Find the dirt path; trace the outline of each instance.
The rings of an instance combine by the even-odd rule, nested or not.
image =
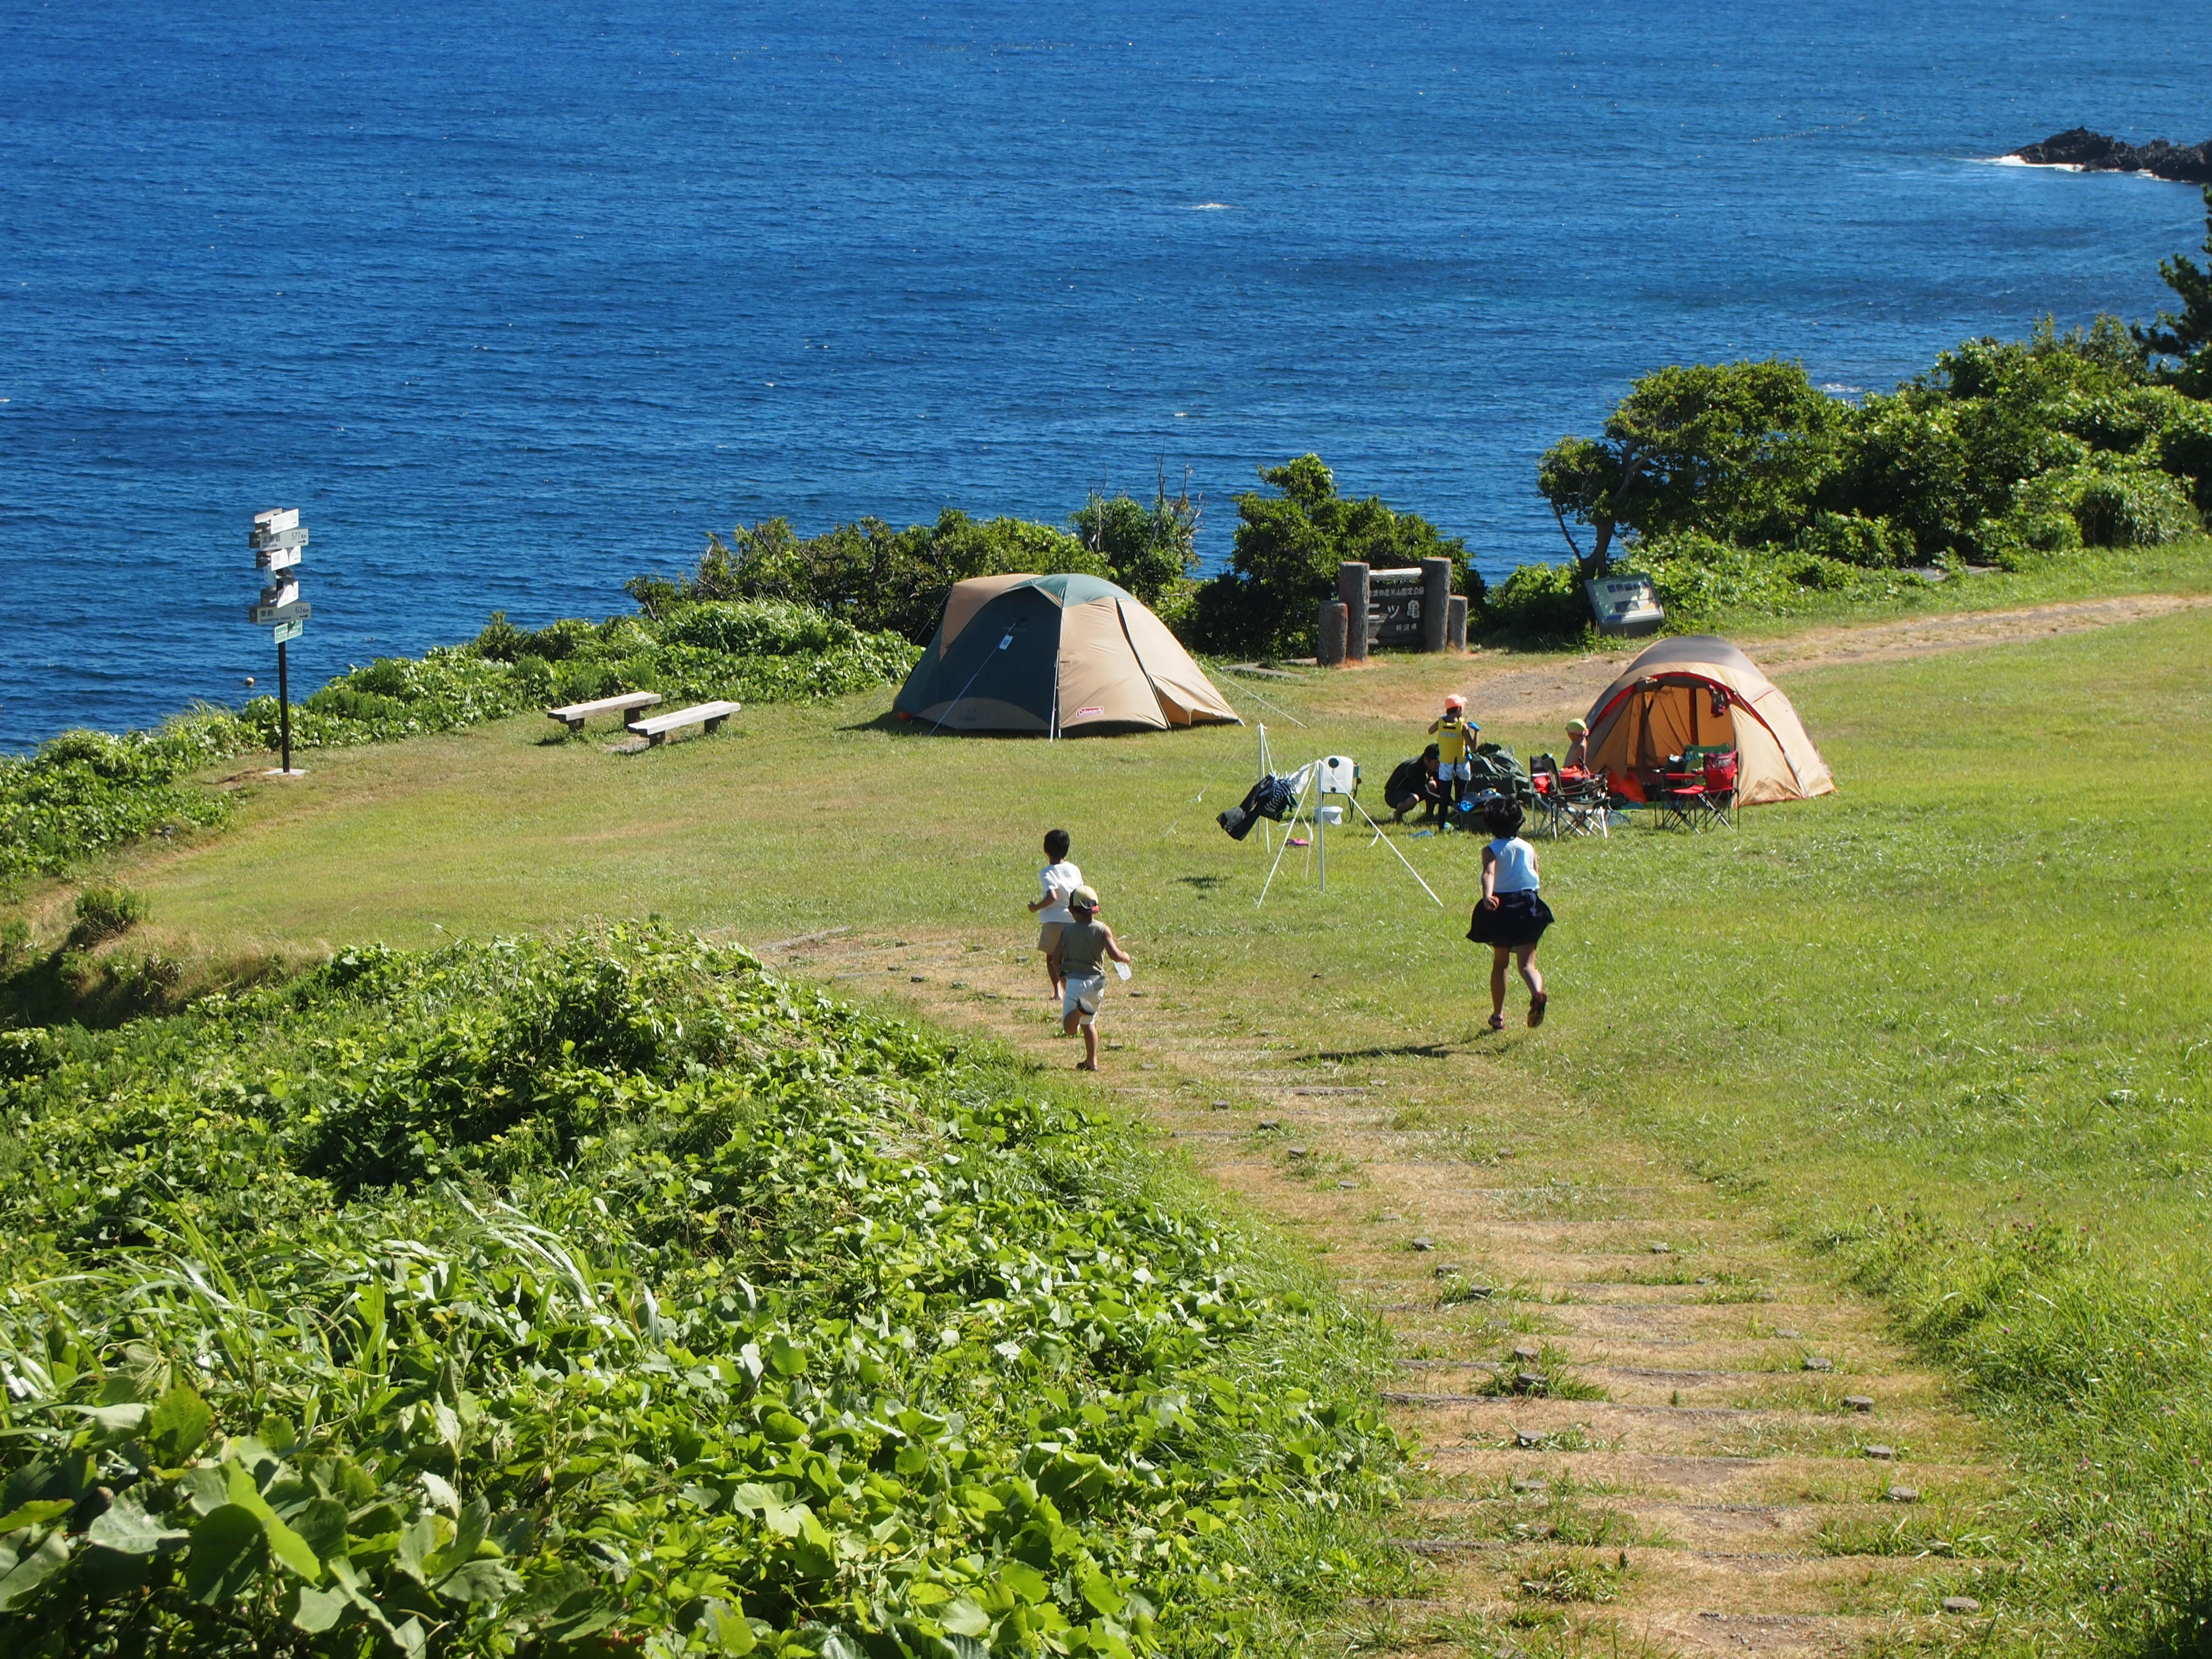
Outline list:
[[[1817,627],[1772,638],[1744,640],[1744,648],[1761,667],[1784,682],[1793,672],[1836,665],[1895,659],[2088,631],[2212,605],[2212,595],[2151,594],[2060,602],[2002,611],[1951,613],[1875,623]],[[1478,652],[1468,657],[1443,659],[1415,682],[1395,678],[1387,683],[1357,672],[1305,684],[1316,710],[1425,720],[1432,717],[1437,690],[1446,681],[1468,693],[1487,725],[1505,726],[1548,722],[1583,713],[1630,659],[1618,653],[1534,659],[1505,653]]]
[[[1985,1621],[1942,1607],[1945,1596],[1972,1596],[1994,1561],[1977,1559],[1975,1515],[2002,1484],[1977,1424],[1885,1338],[1877,1310],[1825,1285],[1746,1207],[1732,1205],[1567,1103],[1504,1100],[1487,1052],[1515,1034],[1400,1052],[1320,1054],[1279,1037],[1221,1038],[1200,1012],[1139,981],[1110,994],[1101,1086],[1185,1148],[1193,1166],[1313,1249],[1350,1298],[1375,1309],[1396,1334],[1399,1376],[1384,1399],[1423,1449],[1401,1540],[1433,1563],[1433,1588],[1422,1600],[1376,1608],[1370,1650],[1504,1644],[1500,1650],[1832,1655],[1978,1639]],[[1031,954],[947,936],[811,938],[766,951],[773,967],[853,990],[902,994],[942,1023],[984,1030],[1053,1065],[1072,1065]]]

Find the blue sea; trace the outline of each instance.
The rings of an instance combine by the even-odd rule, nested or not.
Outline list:
[[[135,725],[274,672],[245,532],[256,509],[297,505],[313,531],[301,679],[471,634],[495,607],[525,623],[625,610],[624,577],[689,565],[708,530],[780,513],[808,532],[863,514],[917,522],[947,507],[1062,520],[1091,489],[1203,492],[1205,553],[1221,561],[1256,467],[1317,450],[1346,489],[1425,514],[1496,573],[1565,550],[1532,483],[1534,458],[1561,432],[1594,429],[1634,375],[1668,361],[1785,355],[1832,388],[1887,388],[1962,337],[2156,308],[2158,258],[2202,240],[2203,206],[2187,186],[1992,165],[1998,154],[2071,125],[2191,143],[2212,131],[2212,29],[2149,28],[2134,6],[1903,3],[975,5],[597,3],[7,0],[0,26],[0,746],[22,747],[70,724]]]

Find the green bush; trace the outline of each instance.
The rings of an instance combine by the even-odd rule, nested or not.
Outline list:
[[[1277,468],[1261,468],[1259,476],[1279,494],[1246,493],[1237,497],[1239,522],[1231,567],[1197,588],[1190,612],[1190,637],[1203,649],[1218,653],[1288,656],[1312,649],[1318,604],[1337,593],[1340,562],[1358,562],[1376,568],[1406,568],[1432,556],[1449,559],[1454,567],[1453,591],[1468,596],[1471,612],[1480,611],[1486,589],[1462,540],[1443,537],[1419,514],[1395,513],[1376,496],[1358,500],[1338,495],[1334,474],[1317,455],[1307,454]]]
[[[1482,617],[1485,636],[1519,643],[1565,642],[1578,639],[1593,630],[1595,622],[1582,579],[1573,564],[1536,564],[1519,567],[1494,591]]]
[[[1796,540],[1798,550],[1832,562],[1869,568],[1887,568],[1913,564],[1917,558],[1917,549],[1911,532],[1882,518],[1868,518],[1856,512],[1846,514],[1819,512]]]
[[[2097,461],[2041,476],[2021,491],[2021,506],[2029,514],[2063,513],[2074,520],[2083,544],[2100,546],[2160,545],[2196,532],[2200,525],[2187,482],[2131,457],[2100,457]]]
[[[94,1033],[12,1037],[0,1053],[0,1104],[14,1146],[0,1173],[0,1648],[106,1659],[128,1654],[773,1655],[786,1659],[1237,1652],[1351,1594],[1406,1588],[1371,1520],[1401,1453],[1368,1395],[1387,1360],[1372,1326],[1316,1305],[1135,1161],[1117,1124],[1030,1093],[1015,1072],[769,981],[750,957],[669,934],[618,931],[594,939],[348,953],[294,987],[205,1000],[184,1016]]]
[[[67,939],[71,947],[82,949],[121,935],[149,915],[150,908],[143,894],[123,886],[94,885],[81,891],[75,902],[73,924]]]

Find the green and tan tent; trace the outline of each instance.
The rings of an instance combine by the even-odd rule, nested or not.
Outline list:
[[[948,732],[1048,734],[1239,723],[1239,718],[1160,620],[1129,592],[1099,577],[1065,574],[1006,574],[961,581],[951,589],[939,629],[894,702],[897,717]]]

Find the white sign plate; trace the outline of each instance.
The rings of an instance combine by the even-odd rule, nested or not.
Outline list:
[[[1585,586],[1596,623],[1601,632],[1631,635],[1644,634],[1656,630],[1664,620],[1664,613],[1649,578],[1639,576],[1589,579]]]
[[[259,532],[277,533],[297,528],[301,512],[296,508],[285,509],[269,509],[254,515],[255,530]]]
[[[259,550],[256,556],[257,568],[264,571],[277,572],[299,565],[303,556],[303,550],[295,545],[291,547]]]
[[[280,532],[269,532],[258,529],[249,533],[249,546],[257,550],[295,547],[305,545],[309,540],[310,532],[306,527],[295,526]]]
[[[312,606],[295,599],[280,605],[258,605],[252,607],[249,613],[249,621],[257,625],[271,625],[296,620],[303,622],[312,614]]]

